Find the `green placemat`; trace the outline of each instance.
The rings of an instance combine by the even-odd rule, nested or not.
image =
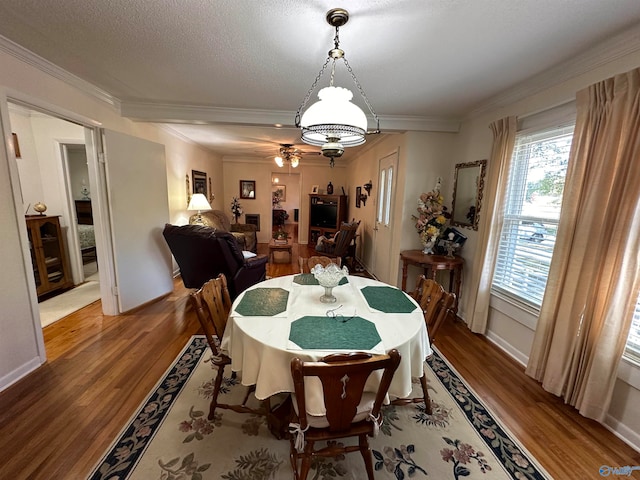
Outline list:
[[[281,288],[256,288],[245,292],[242,299],[235,309],[237,313],[247,316],[272,316],[286,311],[289,292]]]
[[[351,318],[347,317],[306,316],[291,322],[289,340],[304,349],[331,350],[372,350],[381,340],[374,324],[370,321],[357,316]],[[344,318],[349,320],[343,322]]]
[[[294,276],[293,282],[302,285],[319,285],[318,281],[313,274],[309,273],[305,273]],[[349,282],[347,277],[344,277],[340,280],[338,285],[343,285]]]
[[[386,313],[409,313],[413,311],[418,307],[400,290],[392,287],[368,286],[360,289],[370,307]]]

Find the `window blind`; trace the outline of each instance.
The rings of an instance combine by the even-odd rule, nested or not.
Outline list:
[[[542,302],[555,242],[574,126],[572,123],[533,132],[529,131],[517,134],[507,189],[507,195],[492,289],[538,310]]]

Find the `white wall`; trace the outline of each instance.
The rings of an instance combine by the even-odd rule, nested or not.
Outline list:
[[[379,191],[378,178],[379,160],[394,151],[398,150],[398,164],[396,189],[393,208],[394,224],[390,251],[380,253],[388,256],[391,263],[390,278],[395,279],[395,286],[401,286],[402,268],[399,254],[402,250],[422,248],[411,215],[416,213],[417,201],[420,194],[433,189],[438,177],[442,177],[442,192],[445,197],[445,202],[450,208],[451,200],[453,167],[455,160],[453,155],[455,134],[428,132],[406,132],[408,133],[390,135],[374,144],[350,163],[348,173],[353,195],[349,199],[349,216],[361,220],[360,233],[357,256],[366,268],[370,269],[374,265],[375,217]],[[355,186],[364,186],[370,179],[374,185],[367,203],[359,209],[355,207]],[[416,276],[422,273],[420,269],[410,266],[409,270],[407,288],[412,287]]]
[[[79,146],[73,145],[67,145],[67,155],[69,167],[69,175],[71,193],[74,200],[81,200],[85,197],[82,192],[83,186],[90,192],[86,195],[90,198],[91,192],[89,182],[89,177],[86,152],[84,144]]]
[[[256,182],[256,199],[239,199],[244,213],[260,214],[261,229],[257,237],[259,243],[269,243],[271,236],[272,210],[271,194],[272,190],[272,176],[276,172],[271,163],[253,158],[225,158],[224,165],[224,200],[222,209],[232,221],[230,206],[233,197],[239,197],[239,180],[252,180]],[[324,162],[314,162],[308,161],[303,158],[296,170],[299,179],[300,215],[298,228],[299,243],[306,244],[308,240],[309,198],[313,185],[318,185],[325,190],[329,180],[334,184],[334,194],[341,193],[341,186],[349,194],[349,186],[346,180],[346,167],[343,163],[330,169],[328,159]],[[293,213],[286,203],[290,216],[292,222]],[[244,223],[244,214],[238,221]],[[287,189],[287,200],[289,197],[289,189]]]
[[[491,122],[509,115],[524,116],[546,110],[574,99],[577,91],[599,81],[640,66],[640,49],[632,53],[609,59],[600,57],[592,69],[571,79],[517,101],[505,104],[471,118],[463,123],[460,133],[456,139],[456,163],[473,161],[489,157],[492,140],[492,135],[489,126]],[[526,363],[532,344],[535,326],[535,318],[531,321],[531,315],[497,298],[492,298],[487,336],[522,363]],[[640,448],[640,417],[637,413],[637,407],[640,403],[640,380],[633,386],[632,375],[627,375],[626,380],[617,381],[607,424],[628,441]],[[476,251],[477,232],[465,229],[468,239],[461,253],[465,260],[465,278],[472,275],[472,259]],[[465,289],[463,283],[459,315],[469,321],[470,313],[466,310],[471,292]],[[495,168],[489,161],[488,170]]]

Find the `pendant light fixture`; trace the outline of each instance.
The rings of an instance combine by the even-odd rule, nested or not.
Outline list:
[[[345,147],[357,146],[363,144],[367,134],[380,134],[379,120],[346,58],[343,51],[339,47],[339,28],[347,23],[350,14],[345,10],[338,7],[329,11],[326,16],[327,22],[335,28],[334,48],[329,51],[325,62],[297,111],[295,119],[295,126],[301,129],[303,142],[312,145],[320,146],[323,155],[330,158],[330,166],[334,167],[334,160],[342,155]],[[339,59],[343,61],[355,84],[376,123],[376,129],[372,131],[367,131],[367,119],[365,113],[358,106],[350,102],[354,95],[346,88],[333,86],[336,64]],[[318,93],[319,101],[310,106],[305,112],[301,114],[312,94],[317,84],[331,61],[331,73],[329,86],[321,89]]]

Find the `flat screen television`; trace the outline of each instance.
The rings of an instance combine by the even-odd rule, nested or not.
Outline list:
[[[311,226],[316,227],[335,228],[337,220],[338,208],[337,204],[316,204],[311,206],[311,220],[310,222]]]

